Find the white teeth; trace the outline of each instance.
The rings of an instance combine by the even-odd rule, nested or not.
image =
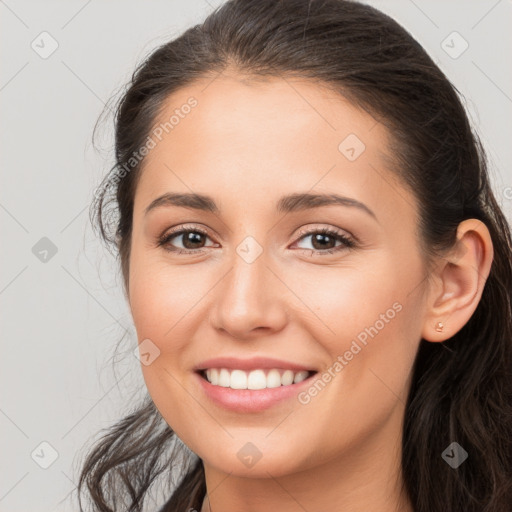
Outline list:
[[[306,371],[302,371],[295,374],[294,381],[294,383],[298,383],[304,380],[308,377],[308,372]]]
[[[281,378],[282,381],[282,385],[290,385],[293,383],[294,375],[293,371],[289,370],[286,370],[283,374]]]
[[[282,380],[279,372],[277,369],[273,369],[268,372],[268,373],[266,377],[266,387],[269,388],[280,387],[282,384]]]
[[[251,389],[254,390],[259,389],[263,389],[267,387],[266,377],[263,370],[256,370],[250,372],[247,378],[247,389]],[[241,372],[244,373],[246,372]]]
[[[207,379],[211,384],[224,387],[229,387],[233,389],[249,389],[254,390],[279,387],[301,382],[309,376],[309,371],[300,371],[295,373],[291,370],[286,370],[282,373],[277,369],[270,369],[266,375],[264,370],[259,369],[248,372],[236,369],[234,370],[211,368],[206,370],[206,375]]]
[[[233,370],[231,373],[230,387],[233,389],[247,389],[247,380],[248,380],[246,372],[245,372],[241,370]]]
[[[218,373],[218,385],[225,387],[230,387],[230,373],[225,369],[221,369]]]

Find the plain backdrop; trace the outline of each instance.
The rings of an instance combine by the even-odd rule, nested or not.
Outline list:
[[[77,510],[73,497],[84,447],[98,437],[99,431],[120,418],[134,392],[145,393],[139,360],[132,354],[137,342],[130,313],[122,292],[116,260],[105,250],[89,224],[88,211],[94,189],[112,164],[112,118],[103,123],[98,151],[91,145],[92,130],[105,104],[129,78],[136,64],[158,45],[204,19],[220,3],[209,0],[130,1],[126,0],[50,1],[0,0],[0,49],[2,66],[0,76],[1,155],[0,220],[1,233],[0,290],[1,331],[0,408],[1,449],[0,512],[51,512]],[[417,0],[369,1],[393,17],[414,35],[464,96],[471,119],[488,152],[491,176],[496,194],[510,222],[512,215],[512,121],[512,66],[512,4],[510,0],[437,1]],[[113,350],[123,334],[127,333],[116,355]]]

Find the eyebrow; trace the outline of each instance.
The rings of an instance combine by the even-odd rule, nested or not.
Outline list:
[[[357,208],[365,212],[377,220],[375,213],[363,203],[351,198],[334,194],[325,194],[296,193],[280,197],[275,209],[279,213],[289,213],[331,205],[338,205]],[[152,210],[159,207],[174,206],[220,214],[220,210],[211,196],[194,193],[167,193],[152,201],[145,210],[144,216]]]

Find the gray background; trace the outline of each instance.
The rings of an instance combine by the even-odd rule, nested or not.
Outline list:
[[[219,3],[211,0],[163,1],[40,1],[0,0],[2,69],[0,74],[1,152],[0,224],[1,228],[0,295],[2,345],[0,419],[2,457],[0,488],[0,512],[46,512],[76,510],[73,500],[81,458],[102,430],[121,417],[132,397],[142,396],[145,390],[139,362],[132,352],[137,344],[130,313],[122,292],[115,259],[103,248],[88,222],[88,208],[95,187],[111,164],[111,120],[106,120],[100,133],[100,152],[91,147],[92,130],[106,102],[127,81],[135,66],[150,50],[201,20]],[[375,1],[368,2],[391,15],[414,35],[464,95],[470,116],[488,151],[493,186],[508,219],[512,219],[511,126],[512,95],[511,50],[512,2],[508,0],[440,1],[415,0]],[[456,30],[470,46],[458,57],[464,40],[450,34]],[[115,358],[114,349],[123,333],[127,333]],[[47,237],[58,252],[44,252],[48,245]],[[59,45],[53,54],[46,55],[54,41]],[[114,373],[110,364],[117,361]]]

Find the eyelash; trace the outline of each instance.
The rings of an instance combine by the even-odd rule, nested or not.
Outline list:
[[[300,236],[294,243],[298,242],[307,235],[320,234],[330,236],[343,243],[339,247],[324,250],[304,249],[298,249],[309,253],[321,255],[329,254],[333,254],[345,249],[350,249],[356,247],[356,242],[352,239],[337,231],[327,228],[318,228],[300,232]],[[204,230],[195,226],[184,226],[179,229],[170,232],[158,238],[157,246],[162,247],[167,251],[175,253],[179,255],[186,254],[200,254],[204,252],[204,249],[194,249],[192,250],[176,248],[172,248],[169,244],[170,240],[180,235],[193,232],[202,234],[208,237],[208,233]]]

